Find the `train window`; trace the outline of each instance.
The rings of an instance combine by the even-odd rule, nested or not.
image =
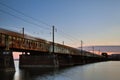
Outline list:
[[[12,38],[15,40],[15,37]]]
[[[42,44],[40,43],[39,42],[39,47],[42,48]]]
[[[47,43],[46,45],[45,45],[47,50],[49,50],[49,47]]]
[[[18,43],[18,38],[16,36],[16,44],[17,42],[16,46]]]
[[[43,44],[44,49],[46,49],[45,42]]]
[[[34,43],[32,39],[31,43],[32,45],[32,50],[34,47]]]
[[[26,39],[24,39],[24,43],[26,44]]]
[[[10,37],[9,35],[9,39],[12,39],[11,35]]]
[[[4,34],[0,35],[2,36],[2,44],[6,43],[5,42],[5,35]]]
[[[55,47],[57,52],[61,51],[58,49],[60,49],[59,46],[57,46]]]
[[[36,45],[38,49],[38,42],[36,42]]]
[[[14,42],[16,39],[14,36],[13,38]]]
[[[32,46],[34,49],[34,41],[32,39]]]
[[[5,34],[2,34],[2,38],[5,38]]]
[[[30,43],[29,45],[30,41],[31,40],[27,40],[28,49],[30,47]]]
[[[39,42],[38,46],[39,44],[39,48],[41,48],[41,43]]]
[[[42,48],[42,43],[40,43],[40,48]]]
[[[20,38],[18,36],[17,40],[20,41]]]
[[[22,37],[21,39],[22,45],[24,43],[24,39]]]
[[[31,39],[31,48],[33,48],[33,41]]]
[[[43,49],[46,49],[44,41],[42,45]]]
[[[57,48],[55,44],[54,47],[54,51],[57,52],[57,49],[55,48]]]
[[[56,45],[54,46],[55,50],[54,48],[55,52],[59,52],[58,51],[57,47],[58,48]]]
[[[18,45],[20,48],[21,44],[21,38],[19,36],[17,42],[18,40]]]
[[[29,44],[30,40],[27,40],[27,44]]]
[[[37,45],[36,47],[38,50],[39,46],[39,42],[37,42],[36,45]]]
[[[22,40],[20,37],[19,39],[20,43]]]
[[[27,45],[27,41],[28,40],[24,39],[24,43],[26,45],[24,45],[26,49]]]
[[[37,42],[35,42],[35,46],[37,47]]]
[[[12,44],[12,36],[9,36],[9,44]]]
[[[16,37],[16,41],[18,41],[18,37]]]
[[[37,48],[37,42],[34,42],[34,48]]]
[[[35,41],[33,41],[33,47],[35,50]]]
[[[37,48],[37,42],[35,42],[35,48]]]
[[[5,34],[2,34],[2,38],[5,38]]]
[[[44,46],[42,42],[41,45],[42,50]]]

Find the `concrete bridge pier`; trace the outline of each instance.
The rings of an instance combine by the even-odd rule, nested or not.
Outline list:
[[[0,53],[0,71],[9,72],[15,72],[14,60],[13,59],[12,51],[6,50],[1,50]]]
[[[52,68],[58,65],[55,64],[57,64],[56,57],[56,56],[52,54],[45,52],[47,53],[43,52],[39,52],[33,51],[34,52],[29,52],[29,54],[21,54],[19,60],[19,68]]]
[[[58,52],[57,57],[58,61],[58,65],[59,67],[63,67],[72,66],[73,65],[72,56],[68,54],[59,54]]]

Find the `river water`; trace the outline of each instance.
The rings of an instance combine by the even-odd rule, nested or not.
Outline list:
[[[0,80],[120,80],[120,61],[110,61],[95,63],[89,64],[78,66],[71,67],[62,69],[39,69],[27,70],[23,70],[18,68],[18,61],[15,61],[16,71],[15,73],[0,73]]]

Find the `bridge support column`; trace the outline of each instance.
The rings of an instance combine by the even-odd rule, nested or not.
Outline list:
[[[57,60],[56,56],[48,53],[43,53],[45,52],[41,53],[43,52],[30,52],[30,54],[21,54],[20,56],[19,63],[19,67],[22,68],[52,68],[57,67],[57,63],[56,58]]]
[[[12,51],[7,50],[3,50],[1,51],[0,52],[0,71],[9,72],[15,72],[14,60],[13,59]]]

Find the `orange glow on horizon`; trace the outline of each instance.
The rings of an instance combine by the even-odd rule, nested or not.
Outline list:
[[[19,59],[19,55],[23,53],[20,52],[13,52],[13,58],[15,59]]]

